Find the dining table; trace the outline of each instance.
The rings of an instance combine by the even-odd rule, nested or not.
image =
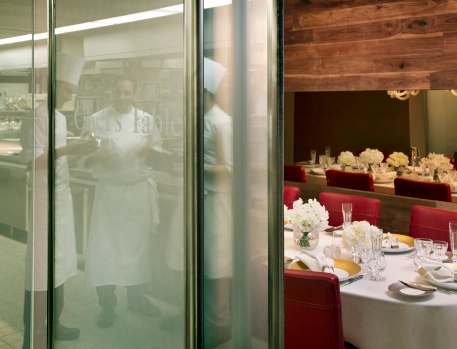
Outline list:
[[[311,167],[305,167],[306,177],[306,182],[310,184],[327,185],[325,171],[317,166],[313,168]],[[382,178],[378,180],[376,178],[374,181],[374,192],[384,194],[395,195],[395,190],[394,185],[393,178],[392,176],[391,180],[382,180]],[[417,172],[417,176],[415,176],[410,173],[404,173],[401,178],[405,178],[412,179],[422,181],[430,181],[429,175],[422,175],[421,173]],[[451,192],[452,202],[457,203],[457,186],[456,189]],[[342,168],[335,165],[334,169],[339,169]],[[354,170],[354,172],[362,172],[359,170]],[[418,172],[420,170],[416,167]]]
[[[366,276],[357,281],[341,287],[340,292],[341,297],[343,330],[345,340],[360,349],[404,349],[457,348],[457,294],[433,292],[429,295],[423,297],[398,294],[388,289],[389,285],[396,283],[400,280],[429,284],[427,280],[419,274],[411,256],[413,248],[408,251],[393,253],[385,252],[386,268],[381,273],[387,280],[380,282],[372,281]],[[293,241],[293,234],[292,230],[284,229],[284,256],[296,259],[301,253],[300,249]],[[315,250],[310,251],[315,254],[324,251],[324,247],[335,241],[331,232],[320,232],[319,237],[319,242]],[[352,260],[352,254],[343,248],[340,259],[347,260]]]

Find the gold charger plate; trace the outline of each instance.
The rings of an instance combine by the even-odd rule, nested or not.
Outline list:
[[[382,248],[383,253],[384,252],[391,253],[400,253],[408,251],[414,249],[414,238],[411,237],[406,235],[398,234],[391,234],[392,237],[397,238],[398,238],[399,243],[406,245],[406,247],[401,247],[397,249],[387,248]],[[387,234],[383,234],[383,235],[384,240],[387,236]]]
[[[361,267],[357,264],[351,261],[344,260],[340,259],[334,259],[334,263],[335,273],[339,278],[340,281],[343,281],[351,277],[357,275],[361,271]],[[289,269],[298,270],[309,270],[307,265],[301,261],[296,261],[289,266]],[[339,270],[342,271],[343,272],[339,272]]]
[[[453,284],[452,282],[446,283],[441,283],[432,281],[425,277],[425,274],[427,274],[427,271],[423,268],[421,267],[418,271],[419,275],[423,277],[425,279],[430,283],[436,286],[437,286],[454,290],[457,290],[457,283],[454,282]],[[446,266],[457,272],[457,264],[450,263],[446,263]]]

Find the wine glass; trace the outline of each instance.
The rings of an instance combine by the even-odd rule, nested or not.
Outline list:
[[[450,242],[452,253],[452,257],[453,263],[457,263],[457,221],[450,221],[449,224]]]
[[[330,157],[331,151],[331,147],[327,146],[326,148],[325,146],[325,155],[328,157]]]
[[[313,165],[315,164],[316,160],[316,150],[312,150],[310,151],[311,157],[311,159],[310,164]]]
[[[352,220],[352,203],[342,203],[343,224],[343,229],[345,229],[349,228],[350,225]]]
[[[362,161],[361,163],[365,174],[366,173],[367,173],[368,166],[368,162],[366,161]]]
[[[420,150],[416,147],[412,149],[411,156],[411,160],[413,167],[413,172],[415,172],[416,161],[419,160],[420,160],[421,156],[420,155]]]
[[[431,164],[430,163],[428,167],[429,169],[429,175],[430,181],[434,182],[432,181],[434,181],[434,177],[435,169],[433,165]]]
[[[371,275],[371,272],[369,268],[368,267],[368,263],[371,257],[372,251],[372,249],[364,246],[360,249],[361,267],[361,274],[365,276],[367,275]]]
[[[335,157],[331,157],[327,156],[327,158],[328,166],[330,167],[335,164]]]
[[[380,164],[381,170],[383,174],[385,174],[388,168],[389,164],[390,163],[384,162]]]
[[[327,156],[325,155],[319,155],[319,163],[324,170],[327,168]]]

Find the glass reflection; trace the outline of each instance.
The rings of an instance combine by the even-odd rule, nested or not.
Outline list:
[[[87,119],[84,132],[91,131],[100,139],[100,146],[97,151],[85,159],[84,165],[92,170],[92,175],[97,181],[93,206],[85,273],[86,285],[96,286],[101,311],[96,322],[99,328],[108,328],[114,324],[117,299],[115,292],[116,286],[125,286],[127,290],[127,308],[132,312],[150,317],[160,316],[159,308],[143,296],[148,284],[152,280],[150,272],[153,240],[159,221],[158,194],[156,184],[150,176],[148,167],[144,161],[148,152],[162,152],[162,140],[151,115],[131,105],[137,94],[137,79],[127,74],[120,74],[115,79],[113,86],[113,104]]]

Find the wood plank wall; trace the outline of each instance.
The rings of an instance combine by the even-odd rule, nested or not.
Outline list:
[[[426,89],[457,89],[457,1],[451,0],[285,0],[284,34],[285,84],[285,91],[330,91]]]

